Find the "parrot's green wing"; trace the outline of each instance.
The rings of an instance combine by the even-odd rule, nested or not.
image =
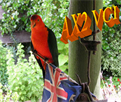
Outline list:
[[[58,51],[56,38],[54,33],[51,29],[47,28],[49,33],[48,35],[48,39],[49,49],[52,55],[52,56],[54,63],[53,64],[58,67],[59,66],[58,57]]]

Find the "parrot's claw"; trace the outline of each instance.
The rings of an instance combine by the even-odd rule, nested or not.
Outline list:
[[[48,63],[48,58],[45,58],[44,61]]]
[[[37,53],[37,51],[33,49],[32,50],[33,53]]]
[[[36,56],[37,56],[42,59],[45,63],[49,63],[48,58],[44,58],[38,54],[36,50],[32,50],[33,54]]]

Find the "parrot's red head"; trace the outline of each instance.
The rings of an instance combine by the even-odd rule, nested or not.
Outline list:
[[[30,20],[31,22],[31,29],[35,29],[34,28],[38,29],[38,27],[44,26],[44,24],[40,16],[38,15],[33,15]]]

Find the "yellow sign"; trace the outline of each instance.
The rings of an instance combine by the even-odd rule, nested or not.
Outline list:
[[[72,31],[72,27],[71,20],[67,17],[65,17],[65,19],[63,27],[62,35],[60,40],[64,43],[67,44],[69,39],[72,42],[79,39],[77,38],[79,37],[83,38],[92,34],[92,30],[90,29],[91,25],[91,20],[89,16],[88,16],[86,12],[81,13],[83,14],[79,13],[76,15],[77,14],[73,14],[71,15],[75,24],[74,28],[73,29]],[[112,7],[107,7],[104,11],[101,9],[100,8],[100,13],[98,14],[99,13],[95,10],[92,10],[92,11],[95,21],[96,24],[99,29],[102,30],[103,24],[104,21],[109,27],[113,27],[116,23],[116,25],[120,24],[119,17],[119,13],[120,11],[118,7],[116,6]],[[115,17],[111,17],[112,14]]]

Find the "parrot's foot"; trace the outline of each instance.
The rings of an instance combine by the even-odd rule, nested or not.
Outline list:
[[[36,50],[32,48],[31,50],[33,53],[33,54],[38,52]]]
[[[45,63],[49,63],[48,60],[48,58],[46,58],[44,59]]]

